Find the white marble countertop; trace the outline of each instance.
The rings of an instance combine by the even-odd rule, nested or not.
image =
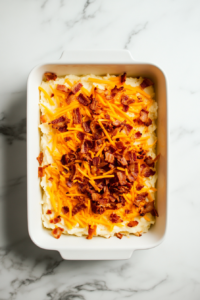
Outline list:
[[[107,300],[122,299],[182,299],[200,299],[200,243],[198,230],[200,205],[199,196],[199,163],[200,140],[199,130],[200,94],[200,61],[199,57],[200,47],[200,1],[190,0],[145,0],[141,1],[129,0],[68,0],[36,0],[22,1],[7,0],[0,2],[0,75],[1,79],[0,104],[0,245],[0,299],[83,300],[103,299]],[[129,49],[136,60],[153,62],[162,67],[168,75],[170,96],[170,194],[169,225],[166,238],[162,244],[155,249],[134,252],[132,258],[126,261],[63,261],[58,252],[41,250],[31,242],[27,230],[26,203],[26,80],[31,69],[36,65],[45,61],[57,60],[65,49],[91,49]]]

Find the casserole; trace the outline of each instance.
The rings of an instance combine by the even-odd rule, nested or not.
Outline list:
[[[29,75],[27,89],[27,166],[28,204],[28,226],[29,234],[34,243],[40,247],[46,249],[59,251],[61,255],[64,259],[88,260],[119,259],[126,259],[130,257],[134,250],[143,249],[148,249],[159,245],[165,236],[167,217],[167,142],[168,138],[167,105],[167,93],[166,78],[163,72],[157,66],[150,64],[134,62],[129,51],[121,50],[123,51],[72,51],[64,52],[60,61],[41,65],[34,68]],[[40,150],[40,140],[38,126],[40,122],[39,105],[39,94],[38,87],[42,80],[43,75],[46,71],[53,72],[60,76],[68,74],[80,75],[89,74],[101,75],[107,73],[116,75],[125,72],[132,77],[142,76],[151,78],[155,84],[156,99],[158,102],[158,125],[157,134],[158,138],[157,153],[161,154],[160,160],[158,164],[157,203],[157,207],[159,215],[154,226],[150,229],[148,233],[139,238],[135,236],[121,240],[114,238],[108,240],[97,237],[88,242],[84,237],[64,236],[59,240],[53,239],[49,231],[43,228],[41,218],[41,203],[42,195],[37,174],[38,166],[36,159]]]

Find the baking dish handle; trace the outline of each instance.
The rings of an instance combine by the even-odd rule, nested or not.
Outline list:
[[[134,61],[130,52],[131,51],[125,50],[67,50],[62,53],[60,60],[66,63],[87,64],[101,64],[128,63],[133,63]]]
[[[120,260],[129,259],[132,255],[134,250],[110,250],[106,249],[107,250],[64,250],[58,251],[61,253],[60,254],[64,260]]]

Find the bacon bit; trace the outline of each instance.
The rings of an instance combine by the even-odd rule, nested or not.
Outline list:
[[[67,158],[67,154],[63,154],[65,155],[62,155],[61,160],[62,165],[66,165],[68,162]]]
[[[120,80],[122,84],[125,83],[126,79],[126,72],[120,76]]]
[[[52,124],[52,128],[59,130],[61,132],[66,132],[67,130],[67,122],[68,124],[70,120],[65,117],[66,116],[62,116],[50,122],[49,124]]]
[[[93,201],[98,201],[100,199],[101,195],[97,193],[92,193],[91,197],[92,195],[92,198]]]
[[[46,116],[45,115],[41,115],[40,118],[40,119],[42,123],[46,123],[47,121]]]
[[[124,172],[117,172],[117,176],[119,180],[121,186],[122,185],[126,185],[127,181],[126,180],[126,176]]]
[[[84,133],[80,132],[77,133],[77,138],[81,141],[85,140],[84,139],[84,135],[85,137]]]
[[[91,120],[87,120],[89,121],[83,122],[82,126],[83,124],[83,127],[84,131],[88,133],[91,132],[90,126]]]
[[[144,185],[137,184],[136,189],[137,191],[141,191],[139,190],[143,189]]]
[[[39,178],[44,176],[45,174],[45,168],[46,168],[52,164],[47,164],[49,165],[46,165],[42,167],[38,167],[38,176]]]
[[[49,177],[48,180],[52,182],[53,181],[53,177]]]
[[[66,98],[66,103],[69,105],[72,101],[76,100],[76,96],[72,93],[71,92],[67,95],[69,96]]]
[[[110,120],[110,115],[106,114],[105,113],[104,117],[109,120]]]
[[[105,211],[106,209],[104,206],[96,204],[98,203],[94,201],[92,201],[91,208],[92,206],[92,211],[93,213],[102,215]]]
[[[130,214],[130,210],[126,209],[125,212],[125,214]]]
[[[97,167],[98,166],[100,165],[100,157],[94,157],[93,160],[93,165]]]
[[[130,132],[133,128],[131,125],[127,124],[123,125],[125,126],[126,132],[128,135]]]
[[[73,110],[73,120],[74,124],[81,124],[82,122],[82,117],[80,112],[80,108],[77,108]]]
[[[54,95],[52,92],[51,97],[51,98],[55,96]]]
[[[85,96],[81,93],[80,93],[77,98],[77,99],[79,102],[81,104],[85,106],[89,105],[91,101],[88,97]]]
[[[66,184],[70,189],[72,187],[73,183],[72,181],[68,180],[66,183]]]
[[[46,214],[48,215],[53,213],[52,212],[51,210],[47,210]]]
[[[154,201],[150,202],[146,202],[145,205],[140,207],[139,212],[141,216],[143,216],[147,213],[152,212],[154,213],[154,208],[155,210],[154,205]]]
[[[116,214],[112,213],[109,218],[112,223],[119,223],[123,222],[123,221],[120,216],[119,216]]]
[[[97,227],[95,224],[92,229],[91,225],[89,225],[88,230],[88,236],[85,238],[90,239],[92,239],[94,234],[95,235],[96,235],[96,231]]]
[[[119,159],[118,160],[122,166],[126,166],[127,164],[127,162],[125,158],[123,157]]]
[[[124,93],[121,98],[121,101],[122,105],[128,106],[129,105],[135,102],[135,100],[134,99],[130,99],[128,95],[124,95]]]
[[[122,239],[123,235],[124,234],[118,233],[115,234],[117,238]]]
[[[106,152],[105,155],[105,161],[108,161],[109,163],[113,163],[115,158],[114,155],[108,152]]]
[[[52,230],[52,235],[57,239],[59,239],[61,235],[63,230],[61,230],[63,229],[59,227]]]
[[[142,133],[138,131],[137,131],[134,136],[136,140],[137,139],[140,138],[142,135]]]
[[[41,166],[42,163],[43,161],[43,152],[40,152],[39,156],[36,158]]]
[[[61,221],[61,217],[59,216],[55,217],[52,221],[51,219],[52,223],[56,224],[60,222]]]
[[[129,227],[134,227],[138,225],[138,221],[131,221],[126,225]]]
[[[129,182],[134,182],[135,180],[135,178],[133,176],[128,173],[127,178]]]
[[[62,209],[63,214],[67,214],[69,211],[69,207],[67,206],[63,206]]]
[[[144,78],[144,79],[140,85],[141,88],[144,89],[149,86],[155,85],[154,84],[150,79],[146,78]]]
[[[156,171],[155,171],[151,169],[147,166],[144,164],[142,164],[140,168],[141,172],[141,176],[148,177],[155,175]]]
[[[148,117],[149,112],[143,109],[142,109],[140,113],[140,117],[139,120],[143,122],[146,126],[150,126],[152,124],[152,120],[149,118]]]
[[[142,109],[140,113],[140,120],[145,123],[146,121],[147,123],[148,117],[149,112],[143,109]]]
[[[71,91],[64,85],[57,84],[57,85],[56,89],[62,92],[68,93]]]
[[[73,139],[70,137],[64,137],[64,141],[67,142]]]
[[[77,83],[73,86],[72,86],[71,90],[73,94],[75,94],[80,90],[83,85],[81,83]]]
[[[84,203],[79,204],[81,203],[79,203],[73,207],[72,212],[72,216],[76,215],[76,214],[87,207]]]
[[[138,177],[139,171],[139,167],[137,162],[133,163],[132,162],[129,166],[129,170],[130,170],[132,176],[136,179]]]
[[[113,98],[120,92],[125,88],[122,86],[118,88],[117,87],[116,85],[112,90],[111,88],[111,97]]]
[[[129,106],[127,105],[123,105],[123,110],[124,112],[128,112],[129,108]]]
[[[55,73],[47,72],[43,74],[45,75],[43,76],[45,76],[47,81],[54,80],[54,82],[57,78],[57,75]]]

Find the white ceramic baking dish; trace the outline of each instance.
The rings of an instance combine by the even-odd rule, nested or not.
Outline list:
[[[101,260],[126,259],[130,258],[134,250],[151,248],[160,244],[166,234],[167,215],[167,160],[168,153],[167,146],[168,135],[167,92],[166,76],[162,70],[153,64],[135,62],[132,57],[129,51],[122,50],[120,51],[70,51],[64,52],[60,60],[55,62],[48,63],[35,67],[31,72],[28,79],[27,88],[27,177],[28,193],[27,197],[28,205],[28,228],[30,237],[35,244],[40,247],[46,249],[59,251],[61,255],[64,259],[75,260]],[[63,235],[58,240],[52,237],[51,231],[46,229],[42,226],[41,215],[41,199],[42,195],[38,175],[38,164],[36,160],[40,150],[40,133],[38,129],[40,112],[39,111],[39,94],[38,87],[41,83],[45,71],[55,72],[58,76],[69,74],[81,75],[92,74],[99,75],[108,74],[119,74],[123,72],[127,72],[127,76],[143,76],[151,78],[155,84],[156,99],[158,102],[158,130],[157,128],[158,141],[157,152],[161,154],[158,166],[157,199],[157,208],[159,215],[154,226],[149,231],[141,237],[131,236],[128,238],[125,237],[121,240],[115,237],[108,239],[98,237],[88,240],[84,237],[79,237]]]

